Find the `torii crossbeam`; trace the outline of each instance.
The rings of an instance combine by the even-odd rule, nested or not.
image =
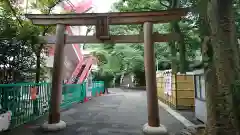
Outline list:
[[[162,35],[164,34],[153,33],[153,23],[166,23],[172,21],[181,19],[181,17],[187,15],[188,9],[179,8],[181,9],[164,10],[160,11],[148,12],[127,12],[105,13],[94,13],[72,14],[54,14],[50,15],[38,14],[27,14],[26,17],[33,21],[31,23],[38,25],[57,25],[56,36],[52,36],[44,37],[46,43],[56,44],[54,59],[54,66],[52,84],[52,88],[50,110],[48,123],[44,124],[45,129],[52,130],[57,129],[61,129],[61,124],[64,125],[64,121],[60,121],[60,96],[62,91],[61,82],[62,78],[63,52],[65,44],[76,43],[104,43],[108,42],[115,43],[144,43],[144,56],[146,83],[147,94],[148,112],[148,123],[144,125],[143,130],[144,134],[151,135],[155,134],[166,135],[167,131],[160,123],[158,106],[157,91],[156,79],[155,58],[153,42],[166,42],[179,39],[179,35],[175,33],[168,34]],[[126,25],[128,24],[144,24],[144,31],[138,35],[109,35],[109,25]],[[96,36],[67,36],[64,34],[66,25],[78,26],[95,25],[96,27]]]
[[[186,15],[188,9],[184,8],[180,8],[178,9],[165,10],[157,11],[137,12],[122,12],[102,13],[87,13],[75,14],[77,13],[71,14],[50,14],[52,15],[44,14],[26,14],[26,17],[32,20],[33,24],[40,25],[54,25],[61,24],[74,26],[78,26],[97,25],[100,19],[108,19],[108,25],[113,25],[142,24],[146,22],[159,23],[167,23],[173,20],[177,20],[182,18],[181,17]]]

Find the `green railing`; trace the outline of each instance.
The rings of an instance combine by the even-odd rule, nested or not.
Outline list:
[[[97,96],[95,95],[100,94],[104,92],[104,82],[102,81],[93,81],[92,86],[92,96]]]
[[[0,112],[3,110],[7,111],[11,111],[12,116],[11,117],[11,123],[10,128],[12,128],[31,121],[35,120],[41,116],[47,113],[49,109],[49,104],[51,93],[51,84],[49,83],[20,83],[16,84],[0,84]],[[62,97],[61,108],[69,108],[74,103],[78,103],[83,101],[86,96],[86,83],[82,83],[84,84],[64,84],[63,86],[62,93]],[[92,96],[96,96],[96,92],[97,93],[99,94],[104,92],[104,82],[102,81],[95,81],[93,82],[92,91]]]
[[[11,127],[15,127],[24,123],[34,120],[43,115],[48,111],[49,107],[50,93],[50,89],[51,87],[49,83],[41,83],[37,84],[33,83],[22,83],[20,84],[0,84],[0,107],[2,110],[11,111],[12,116],[11,117]]]
[[[61,108],[66,108],[70,107],[73,103],[76,103],[83,102],[84,98],[86,95],[86,83],[81,84],[83,85],[77,84],[65,84],[63,85],[62,94],[62,99]]]

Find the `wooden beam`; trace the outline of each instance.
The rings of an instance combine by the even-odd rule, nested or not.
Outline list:
[[[138,12],[122,12],[102,13],[92,13],[72,14],[53,14],[49,15],[45,14],[28,14],[24,15],[29,19],[32,20],[33,24],[40,25],[54,25],[58,24],[73,25],[79,25],[77,26],[84,25],[96,25],[97,23],[97,18],[101,16],[104,17],[108,17],[109,21],[109,25],[133,24],[143,24],[144,22],[161,23],[166,23],[170,21],[175,20],[181,19],[181,16],[185,16],[187,13],[189,9],[187,8],[178,8],[180,9],[162,10],[158,11]]]
[[[140,35],[112,35],[110,38],[110,40],[100,40],[94,36],[66,36],[66,40],[65,42],[66,44],[83,43],[142,43],[144,42],[143,38],[143,34],[138,34]],[[157,33],[153,34],[153,41],[156,42],[163,42],[174,41],[178,41],[179,39],[179,34],[175,33],[167,34],[160,34]],[[45,39],[41,42],[48,44],[55,44],[56,42],[56,37],[54,36],[45,36],[41,38]]]

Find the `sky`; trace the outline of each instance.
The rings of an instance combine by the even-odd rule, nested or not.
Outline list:
[[[110,11],[113,4],[114,3],[118,1],[119,0],[92,0],[95,7],[96,7],[95,11],[96,9],[98,13],[110,12],[108,11]],[[74,4],[76,4],[82,0],[69,0]],[[23,1],[22,6],[26,7],[24,6],[26,6],[26,2],[31,1],[29,0],[24,0],[24,3]],[[57,7],[56,11],[60,10],[58,8]],[[36,10],[33,11],[38,13],[38,11],[34,11]],[[31,10],[33,10],[32,8]]]
[[[109,12],[107,11],[111,10],[111,7],[113,3],[119,1],[117,0],[93,0],[94,4],[97,8],[97,12],[101,13],[105,12]]]

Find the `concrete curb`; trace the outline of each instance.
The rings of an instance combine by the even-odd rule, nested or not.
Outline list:
[[[183,116],[171,108],[170,107],[159,100],[158,101],[159,106],[160,106],[164,109],[175,118],[179,121],[186,127],[197,126],[188,120]]]

